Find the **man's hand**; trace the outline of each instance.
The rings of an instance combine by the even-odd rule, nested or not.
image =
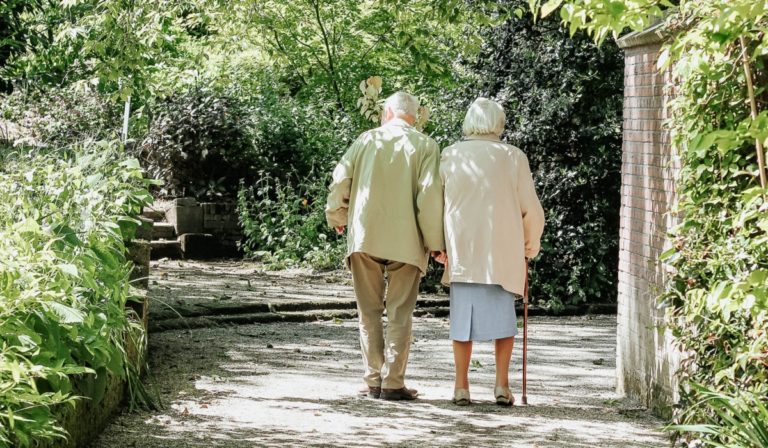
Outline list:
[[[431,252],[432,257],[434,258],[436,262],[437,262],[444,265],[447,263],[447,254],[445,250],[441,251],[435,251]]]
[[[337,234],[339,235],[343,235],[345,230],[345,226],[336,226],[335,229]]]

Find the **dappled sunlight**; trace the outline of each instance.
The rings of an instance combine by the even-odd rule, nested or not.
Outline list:
[[[195,330],[192,338],[178,330],[153,335],[153,361],[169,406],[164,412],[142,418],[140,427],[108,430],[98,447],[109,446],[110,437],[119,437],[120,431],[141,433],[142,446],[345,446],[356,447],[390,445],[449,446],[484,446],[623,447],[664,446],[664,438],[655,430],[662,424],[630,403],[619,402],[614,391],[614,317],[590,318],[532,318],[529,353],[529,407],[500,408],[493,401],[494,368],[493,343],[476,343],[470,375],[473,405],[463,408],[452,405],[453,367],[447,320],[416,318],[407,384],[421,392],[415,402],[390,402],[358,396],[362,374],[356,321],[261,325]],[[513,393],[519,401],[520,362],[518,345],[513,362],[511,384]]]

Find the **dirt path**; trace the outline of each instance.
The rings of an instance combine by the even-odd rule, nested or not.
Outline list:
[[[414,326],[415,338],[408,375],[408,385],[421,391],[421,399],[411,403],[396,403],[357,397],[361,371],[356,324],[353,320],[260,324],[167,331],[150,335],[151,362],[155,381],[166,406],[164,411],[126,414],[117,417],[93,446],[99,448],[146,447],[231,447],[336,446],[359,447],[379,446],[556,447],[661,447],[669,445],[658,429],[664,424],[630,402],[618,400],[614,392],[615,316],[561,318],[533,317],[531,324],[529,387],[529,407],[499,408],[492,403],[493,359],[491,343],[477,343],[471,376],[474,405],[458,409],[449,402],[452,392],[452,361],[446,318],[416,318]],[[302,288],[290,274],[270,285],[280,288]],[[519,396],[520,363],[516,356],[512,391]],[[159,272],[155,290],[162,289],[168,279]],[[311,287],[302,294],[313,296]]]

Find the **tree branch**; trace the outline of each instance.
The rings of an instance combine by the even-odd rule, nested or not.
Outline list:
[[[337,104],[340,110],[344,109],[340,90],[337,79],[337,76],[334,64],[334,59],[327,31],[321,17],[319,5],[319,0],[308,0],[313,7],[316,20],[322,35],[328,62],[329,74],[331,78],[331,83],[335,93]]]
[[[744,37],[740,36],[740,43],[743,50],[743,54],[742,61],[745,73],[748,94],[752,120],[756,120],[758,113],[753,82],[751,65],[749,59],[748,46]],[[765,161],[765,154],[762,142],[759,138],[756,141],[756,148],[759,172],[760,183],[762,188],[765,189],[767,185],[768,181],[766,178]]]
[[[306,80],[298,67],[294,63],[289,54],[281,42],[277,30],[273,28],[272,30],[273,32],[275,42],[275,46],[285,57],[291,67],[291,69],[295,71],[299,78],[302,84],[306,86],[308,84]]]

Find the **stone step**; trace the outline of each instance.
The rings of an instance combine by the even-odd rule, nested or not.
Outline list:
[[[171,240],[176,238],[176,234],[174,225],[169,223],[163,222],[159,222],[155,221],[153,225],[152,232],[152,239],[155,240],[163,239],[167,240]]]
[[[138,217],[139,224],[136,229],[135,234],[133,239],[140,240],[150,241],[152,238],[152,234],[154,221],[151,220],[143,216]]]
[[[265,313],[319,312],[332,311],[353,311],[357,309],[355,300],[343,301],[309,300],[303,301],[278,302],[260,301],[213,301],[188,305],[180,301],[172,304],[159,304],[152,312],[151,319],[159,321],[181,317],[192,317]],[[448,300],[436,300],[422,299],[417,301],[416,312],[418,316],[429,315],[437,317],[443,317],[449,313]],[[443,302],[445,306],[434,305]]]
[[[317,310],[306,312],[262,312],[242,314],[186,317],[156,321],[149,320],[149,332],[158,332],[183,329],[203,328],[262,323],[291,322],[310,322],[323,320],[346,319],[356,318],[357,312],[353,310]]]
[[[141,215],[142,216],[155,222],[162,222],[166,220],[166,216],[165,211],[160,209],[156,209],[150,206],[147,206],[143,208]]]
[[[150,244],[151,249],[150,252],[150,258],[153,260],[164,258],[178,259],[182,257],[181,243],[175,239],[170,240],[153,240]]]

